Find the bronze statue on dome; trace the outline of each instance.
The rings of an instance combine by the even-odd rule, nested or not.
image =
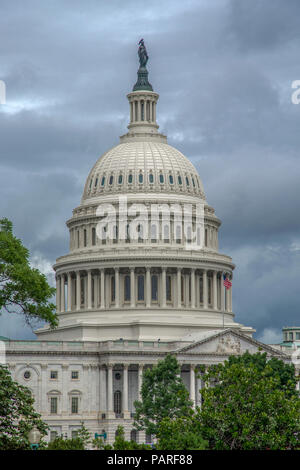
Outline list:
[[[140,63],[140,67],[146,67],[147,61],[148,63],[148,57],[149,59],[147,52],[144,42],[144,38],[139,41],[139,45],[138,54]]]

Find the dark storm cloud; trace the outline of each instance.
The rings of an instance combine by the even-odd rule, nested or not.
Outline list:
[[[220,249],[232,256],[237,266],[234,275],[234,302],[237,321],[257,328],[259,338],[271,341],[279,337],[281,327],[286,324],[299,324],[299,305],[298,294],[300,239],[299,232],[300,128],[300,107],[291,103],[291,82],[300,78],[300,68],[297,62],[300,40],[298,22],[300,7],[298,0],[274,0],[164,1],[63,1],[41,2],[37,0],[7,2],[1,3],[0,79],[5,80],[7,88],[7,105],[0,108],[0,188],[1,214],[13,219],[17,234],[30,249],[32,262],[45,272],[52,283],[51,264],[68,250],[68,236],[65,222],[79,203],[86,177],[97,158],[118,141],[118,136],[126,132],[128,109],[126,97],[136,80],[138,39],[145,38],[149,54],[149,79],[160,96],[158,115],[160,130],[169,135],[169,142],[189,157],[198,169],[209,202],[223,222],[220,232]],[[15,320],[2,316],[0,320],[0,333],[15,337],[32,337],[31,331],[23,327],[19,318]]]

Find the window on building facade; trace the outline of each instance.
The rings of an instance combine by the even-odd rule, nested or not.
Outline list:
[[[185,288],[184,283],[184,276],[181,276],[181,302],[184,302],[185,291],[184,286]]]
[[[166,299],[167,301],[171,301],[172,299],[172,277],[171,275],[167,275],[166,278]]]
[[[71,371],[71,379],[79,379],[79,371]]]
[[[131,300],[130,285],[130,275],[125,275],[124,280],[124,301],[129,301]]]
[[[151,242],[154,243],[157,241],[157,228],[156,224],[152,224],[151,227]]]
[[[138,275],[138,301],[144,301],[144,275]]]
[[[112,185],[113,183],[113,175],[111,175],[109,179],[109,185]]]
[[[143,183],[143,174],[141,173],[139,173],[139,178],[138,176],[139,180],[139,183]]]
[[[200,303],[203,303],[203,278],[204,277],[200,276],[199,281],[200,298]]]
[[[152,442],[152,435],[148,433],[146,433],[145,440],[146,444],[151,444]]]
[[[56,371],[52,370],[51,372],[50,370],[50,378],[53,379],[57,379],[58,377],[58,371]]]
[[[130,440],[134,442],[137,442],[137,431],[133,429],[134,430],[131,430],[130,436]]]
[[[50,413],[53,414],[57,414],[58,406],[58,398],[56,397],[51,397],[50,400]]]
[[[131,184],[132,184],[133,180],[133,176],[131,172],[128,176],[128,183]]]
[[[117,414],[121,414],[121,391],[118,390],[114,392],[114,412]]]
[[[114,302],[115,300],[115,276],[111,276],[111,302]]]
[[[79,409],[79,398],[77,397],[71,397],[71,413],[73,414],[77,414]]]
[[[96,228],[93,227],[92,230],[92,245],[95,246],[96,244]]]
[[[211,276],[208,276],[207,280],[208,286],[208,304],[211,305],[212,303],[212,280]]]
[[[84,247],[88,246],[87,245],[87,231],[88,230],[84,229]]]
[[[118,184],[122,184],[123,178],[122,174],[120,174],[118,180]]]
[[[151,297],[152,301],[157,301],[158,299],[158,277],[156,274],[151,276]]]
[[[164,182],[164,178],[163,174],[160,174],[159,177],[159,181],[162,185]]]
[[[300,332],[296,332],[296,340],[300,340]]]
[[[152,183],[154,182],[154,178],[153,173],[149,173],[149,183],[153,184]]]
[[[78,430],[72,430],[71,434],[71,438],[74,439],[76,439],[78,436]]]

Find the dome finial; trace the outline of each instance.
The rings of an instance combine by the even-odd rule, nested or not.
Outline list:
[[[133,88],[133,91],[145,90],[149,91],[153,91],[152,85],[149,83],[148,78],[148,71],[146,67],[147,62],[149,57],[144,43],[144,39],[142,38],[139,42],[138,54],[139,58],[140,66],[137,73],[138,75],[138,79],[136,83]]]

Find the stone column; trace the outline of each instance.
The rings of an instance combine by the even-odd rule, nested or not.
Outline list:
[[[81,284],[80,271],[77,271],[76,274],[76,310],[80,310],[81,306]]]
[[[180,308],[181,308],[181,275],[181,268],[177,268],[177,307]]]
[[[195,270],[193,267],[191,270],[191,308],[195,308]]]
[[[163,309],[165,306],[166,308],[166,268],[162,268],[162,281],[161,285],[162,287],[161,294],[161,299]]]
[[[61,275],[61,312],[64,312],[65,310],[65,280],[64,275],[65,274]]]
[[[140,402],[141,398],[141,392],[142,384],[143,368],[144,364],[138,364],[138,399]]]
[[[107,409],[107,393],[106,374],[106,369],[102,366],[100,366],[100,388],[99,386],[100,391],[99,404],[100,410],[102,413],[106,413]]]
[[[190,400],[192,401],[193,405],[194,408],[195,406],[195,369],[194,365],[191,364],[190,367]]]
[[[115,268],[115,308],[119,308],[120,290],[119,273],[119,268]]]
[[[152,110],[152,101],[151,99],[149,103],[150,113],[150,121],[152,122],[153,121]]]
[[[105,308],[105,277],[104,268],[101,268],[100,272],[101,296],[101,301],[100,308],[103,309]]]
[[[134,268],[130,268],[130,296],[131,302],[130,304],[131,308],[135,308],[136,304],[135,299],[135,272]]]
[[[122,407],[123,417],[126,419],[130,418],[130,415],[128,407],[128,364],[124,364],[123,367],[123,386],[122,403]]]
[[[208,296],[207,279],[207,272],[205,269],[203,272],[203,305],[204,309],[207,309],[208,307]]]
[[[215,271],[213,271],[213,309],[216,310],[218,309],[218,305],[217,286],[217,272]]]
[[[113,364],[109,364],[107,365],[108,371],[108,378],[107,397],[107,402],[108,414],[108,418],[116,417],[114,416],[113,405]]]
[[[90,309],[92,308],[92,274],[90,268],[87,272],[87,308]]]
[[[67,311],[71,311],[72,309],[72,282],[71,273],[68,273],[67,276]]]
[[[151,283],[150,268],[147,267],[146,270],[146,290],[145,288],[146,307],[148,307],[149,308],[151,304]]]
[[[60,280],[60,276],[58,275],[56,275],[56,311],[59,312],[60,312],[61,308],[61,298],[60,293],[61,295]]]

